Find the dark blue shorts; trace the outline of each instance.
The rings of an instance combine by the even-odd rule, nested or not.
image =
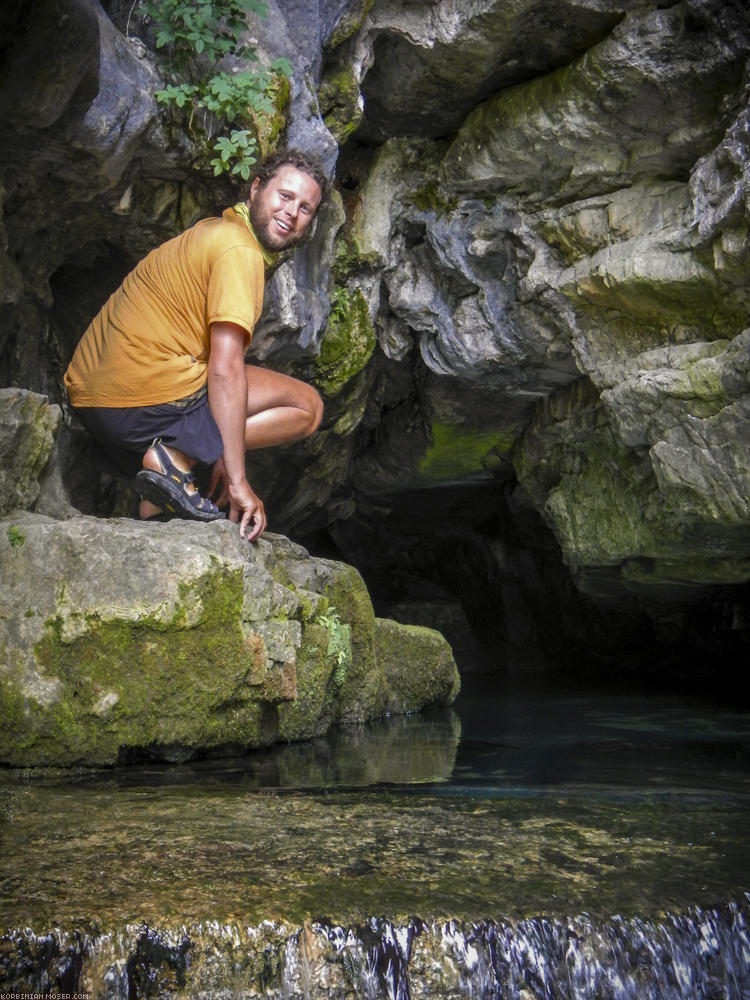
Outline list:
[[[204,464],[213,464],[223,453],[222,438],[209,407],[205,390],[198,398],[149,406],[116,408],[106,407],[79,407],[74,410],[87,430],[100,445],[106,458],[122,475],[133,476],[140,470],[143,455],[155,438],[161,438],[163,443]]]

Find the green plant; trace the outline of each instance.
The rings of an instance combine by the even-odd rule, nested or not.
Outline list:
[[[262,18],[267,17],[268,5],[260,0],[144,0],[140,8],[147,15],[155,34],[155,43],[168,84],[156,93],[157,101],[188,112],[188,127],[194,131],[197,123],[210,141],[218,133],[231,129],[230,135],[219,134],[211,148],[216,155],[211,161],[215,176],[228,171],[248,179],[251,166],[256,162],[257,138],[250,128],[230,128],[234,125],[252,125],[259,114],[271,115],[274,111],[270,95],[276,75],[291,75],[291,65],[286,59],[277,59],[268,66],[231,73],[219,68],[222,59],[230,55],[249,63],[260,63],[255,47],[242,39],[247,27],[247,15],[253,13]]]
[[[214,169],[214,174],[218,176],[227,169],[231,169],[231,173],[240,175],[245,181],[249,178],[250,170],[256,159],[254,153],[257,143],[249,130],[232,130],[229,137],[223,136],[218,138],[213,148],[220,155],[210,161]]]
[[[332,323],[337,324],[344,322],[348,314],[350,308],[348,298],[347,289],[341,286],[337,286],[333,294],[331,300],[331,307],[329,315],[329,319]]]
[[[324,613],[317,615],[315,621],[326,629],[329,634],[329,638],[327,656],[334,656],[339,672],[348,664],[350,657],[350,626],[342,622],[337,610],[333,608]]]
[[[25,543],[26,537],[17,525],[10,525],[8,528],[8,537],[10,545],[15,549],[19,548]]]

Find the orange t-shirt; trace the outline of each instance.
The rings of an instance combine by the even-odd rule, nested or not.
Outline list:
[[[243,219],[230,208],[219,218],[206,219],[150,252],[125,279],[97,314],[79,343],[64,378],[72,406],[93,407],[124,407],[154,405],[183,398],[199,390],[206,382],[210,343],[209,326],[215,322],[233,322],[246,330],[246,347],[263,306],[264,262],[260,246]]]

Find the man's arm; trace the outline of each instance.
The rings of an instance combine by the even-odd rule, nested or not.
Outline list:
[[[246,478],[245,459],[245,425],[247,414],[247,383],[244,360],[245,329],[233,323],[213,323],[210,327],[210,350],[208,363],[207,384],[209,406],[221,434],[224,447],[223,460],[227,493],[230,505],[230,520],[240,522],[240,534],[244,536],[252,520],[254,525],[247,535],[249,541],[259,537],[266,528],[266,518],[262,502],[252,490]]]

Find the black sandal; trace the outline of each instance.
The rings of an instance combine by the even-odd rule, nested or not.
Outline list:
[[[227,518],[225,514],[207,498],[203,498],[198,492],[188,492],[187,487],[195,483],[195,476],[190,472],[183,472],[175,467],[160,440],[156,438],[151,446],[157,454],[163,473],[145,469],[141,470],[136,476],[136,488],[140,496],[173,515],[188,520],[210,521]]]

